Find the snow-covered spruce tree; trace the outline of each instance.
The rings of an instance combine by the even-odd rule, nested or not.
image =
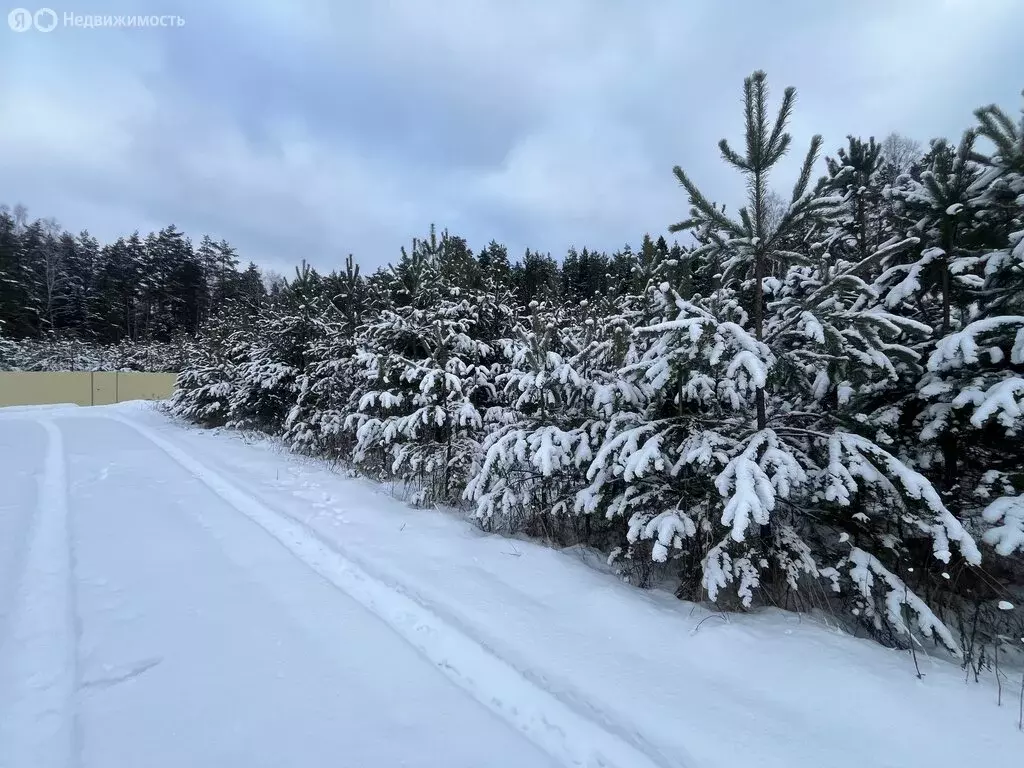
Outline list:
[[[180,340],[173,342],[133,342],[125,339],[116,344],[103,344],[69,335],[49,333],[41,338],[23,339],[16,343],[12,342],[11,350],[17,352],[12,359],[12,367],[28,371],[130,371],[175,372],[181,369],[183,360],[184,342]]]
[[[922,243],[884,266],[874,285],[889,310],[930,326],[934,333],[912,345],[919,358],[888,391],[879,391],[864,420],[890,440],[891,450],[937,485],[943,501],[978,536],[986,530],[984,515],[989,498],[1020,493],[1020,438],[997,401],[1013,403],[1013,380],[1019,377],[1012,359],[1016,330],[1015,316],[1020,313],[1021,268],[1013,266],[1014,233],[1020,226],[1021,196],[1012,191],[1019,178],[1020,129],[996,107],[978,110],[979,128],[966,132],[957,148],[936,140],[921,162],[917,177],[901,176],[890,193],[894,213]],[[946,622],[958,626],[968,662],[1004,620],[996,606],[1014,577],[1009,563],[990,558],[984,570],[964,567],[939,568],[925,552],[917,552],[904,575],[913,590],[926,595]],[[975,149],[979,138],[989,138],[997,152],[990,157]],[[1000,501],[989,515],[1002,521]]]
[[[642,300],[633,287],[646,285],[655,269],[665,269],[670,254],[678,255],[660,237],[657,245],[646,236],[641,253],[635,255],[628,246],[606,263],[600,256],[590,259],[596,267],[610,272],[602,277],[612,280],[609,291],[594,285],[593,296],[573,305],[564,298],[553,306],[535,300],[530,303],[529,316],[520,324],[510,350],[511,366],[497,380],[503,404],[490,412],[488,422],[495,425],[486,441],[486,460],[467,487],[465,497],[476,504],[476,517],[485,528],[512,531],[522,530],[559,544],[587,543],[608,550],[622,543],[625,536],[625,524],[613,516],[594,516],[593,509],[579,494],[589,486],[585,471],[610,424],[627,404],[634,405],[638,396],[633,385],[617,374],[622,365],[636,360],[631,330],[641,316]],[[638,571],[643,579],[650,569],[642,560]]]
[[[949,504],[955,505],[995,552],[1008,560],[989,560],[985,573],[955,573],[957,593],[943,597],[954,613],[966,602],[973,616],[970,637],[990,641],[1003,619],[997,607],[1011,585],[1018,584],[1022,571],[1019,554],[1024,551],[1024,368],[1024,120],[1016,124],[996,106],[978,109],[978,135],[992,142],[992,155],[973,153],[974,181],[963,195],[968,201],[952,203],[944,218],[934,216],[948,228],[939,230],[955,245],[949,231],[967,230],[961,238],[972,246],[952,252],[948,264],[956,290],[949,330],[931,348],[926,371],[917,385],[917,409],[911,409],[923,471],[937,474]]]
[[[247,361],[254,339],[251,325],[245,322],[241,314],[230,309],[210,319],[202,331],[202,335],[186,346],[182,370],[178,375],[170,404],[171,413],[205,427],[223,427],[228,420],[230,403],[236,387],[240,366]]]
[[[344,272],[332,274],[324,278],[322,292],[328,299],[324,304],[323,316],[314,318],[318,329],[305,355],[305,368],[297,380],[298,391],[295,404],[285,420],[283,440],[295,451],[326,456],[335,460],[349,458],[354,439],[344,428],[345,416],[355,411],[352,401],[356,385],[356,336],[367,310],[367,288],[358,266],[349,254]]]
[[[972,130],[965,133],[955,150],[943,140],[934,141],[919,182],[911,180],[892,192],[903,204],[898,210],[913,225],[909,233],[920,238],[920,249],[911,254],[913,258],[885,270],[876,282],[885,292],[885,305],[893,309],[908,298],[918,298],[916,319],[935,329],[940,338],[969,319],[962,311],[957,318],[957,310],[966,310],[970,305],[963,297],[970,280],[958,280],[970,258],[970,251],[980,245],[972,221],[974,213],[974,185],[980,172],[974,149],[977,134]],[[925,302],[919,300],[926,295],[929,300]]]
[[[25,339],[20,345],[23,353],[22,368],[28,371],[80,371],[101,370],[105,368],[101,363],[101,353],[95,346],[71,337],[62,337],[54,333],[48,333],[39,338]]]
[[[177,372],[182,369],[187,343],[186,338],[178,338],[169,342],[154,342],[133,344],[123,340],[115,346],[103,348],[101,357],[102,363],[106,369],[130,371],[155,372]]]
[[[881,632],[884,626],[904,636],[915,630],[955,649],[953,635],[896,573],[906,548],[923,540],[942,563],[960,555],[973,564],[981,558],[975,543],[927,480],[858,429],[860,395],[895,375],[894,358],[914,355],[900,340],[928,329],[880,308],[864,276],[880,259],[914,244],[914,240],[890,241],[861,261],[833,260],[830,249],[842,233],[838,226],[845,200],[828,194],[825,180],[812,189],[809,180],[822,140],[813,139],[787,207],[771,230],[767,225],[768,175],[790,147],[787,124],[796,93],[787,88],[775,120],[768,116],[766,75],[758,71],[744,82],[746,153],[740,155],[724,140],[719,144],[724,160],[744,175],[750,198],[735,220],[709,202],[680,167],[674,171],[690,197],[691,217],[671,229],[698,232],[703,242],[689,258],[709,257],[721,267],[710,296],[684,297],[667,284],[662,285],[664,319],[637,330],[649,342],[641,361],[623,370],[646,395],[642,422],[607,438],[589,470],[660,481],[655,503],[625,504],[623,512],[631,515],[632,538],[655,540],[654,557],[664,559],[679,551],[701,562],[700,586],[716,601],[729,586],[747,607],[761,591],[769,602],[784,605],[812,580],[827,579],[832,589],[852,597],[855,611]]]
[[[967,131],[956,149],[942,140],[933,141],[929,152],[922,160],[918,179],[904,174],[888,192],[896,225],[918,240],[918,246],[888,257],[880,263],[872,285],[886,310],[920,323],[931,331],[912,342],[916,357],[887,389],[880,389],[866,408],[865,424],[884,434],[895,452],[936,482],[947,503],[953,503],[958,480],[957,426],[950,421],[950,405],[937,398],[930,405],[920,386],[927,362],[939,339],[967,325],[973,311],[970,290],[975,278],[969,267],[975,260],[975,247],[980,245],[972,190],[980,171],[974,159],[975,132]]]
[[[970,278],[967,289],[971,302],[969,322],[960,330],[940,339],[928,363],[929,376],[921,383],[924,396],[952,396],[952,410],[966,421],[959,437],[967,439],[973,449],[969,458],[984,457],[983,469],[989,483],[997,472],[1004,487],[1015,488],[1014,502],[998,498],[996,506],[1007,510],[997,517],[994,510],[985,513],[986,521],[1005,523],[1000,534],[986,533],[986,538],[1002,555],[1024,550],[1024,510],[1020,494],[1024,491],[1024,352],[1024,116],[1017,125],[995,105],[976,111],[980,123],[978,134],[993,143],[993,154],[976,156],[983,170],[972,190],[977,194],[971,201],[983,245],[963,268]],[[1021,532],[1013,538],[1007,525]]]
[[[826,158],[828,172],[827,189],[832,194],[841,196],[843,200],[836,223],[842,229],[842,237],[831,244],[832,256],[856,262],[866,258],[898,233],[888,212],[885,184],[885,160],[882,154],[882,146],[876,143],[873,137],[866,141],[849,135],[847,146],[839,149],[835,158]]]
[[[357,438],[352,457],[357,465],[378,476],[396,479],[412,493],[412,502],[423,505],[458,499],[480,459],[484,412],[494,401],[493,371],[500,353],[488,336],[511,322],[511,308],[492,292],[472,291],[455,284],[456,275],[450,269],[453,252],[464,252],[464,242],[443,232],[439,239],[433,229],[428,239],[415,242],[392,272],[392,291],[397,301],[362,329],[356,359],[362,384],[356,412],[345,421]]]
[[[277,300],[266,307],[258,318],[258,338],[250,345],[248,358],[238,366],[234,387],[230,400],[227,427],[256,430],[278,436],[285,430],[285,422],[295,403],[299,390],[299,378],[305,370],[306,353],[320,330],[316,320],[320,315],[320,276],[304,262],[297,270],[295,278],[286,284]]]
[[[4,334],[4,321],[0,319],[0,371],[6,371],[19,370],[21,367],[21,357],[19,345],[12,339],[7,338]]]
[[[354,386],[349,411],[344,414],[344,428],[351,436],[353,444],[352,461],[365,473],[378,479],[390,478],[390,448],[381,441],[362,440],[362,450],[358,450],[360,434],[367,423],[371,423],[370,430],[393,408],[402,407],[408,385],[391,377],[391,358],[421,355],[423,349],[418,335],[420,330],[418,322],[409,323],[406,318],[420,319],[426,308],[434,306],[440,301],[438,275],[433,256],[437,247],[436,234],[432,226],[429,240],[422,242],[414,237],[411,250],[401,247],[401,257],[396,265],[390,264],[369,277],[368,286],[371,296],[370,309],[354,340]]]
[[[466,486],[464,498],[476,502],[476,517],[485,528],[514,532],[523,529],[538,536],[545,533],[545,525],[533,526],[533,522],[558,510],[565,511],[578,485],[569,475],[580,475],[579,467],[590,459],[589,443],[581,429],[582,378],[567,359],[566,331],[560,317],[536,301],[530,303],[531,314],[526,326],[520,325],[509,349],[510,366],[495,379],[502,396],[491,416],[494,428],[485,440],[485,460]]]
[[[621,315],[606,314],[587,300],[574,312],[565,307],[553,312],[535,300],[530,306],[531,316],[511,348],[511,367],[496,379],[505,402],[492,419],[497,426],[487,437],[485,461],[466,487],[465,498],[476,503],[475,515],[485,528],[512,531],[523,530],[563,545],[582,541],[601,544],[608,535],[607,525],[594,528],[588,515],[577,521],[574,513],[591,511],[578,502],[578,494],[588,486],[585,473],[602,438],[624,402],[634,402],[637,396],[634,386],[616,375],[617,370],[633,353],[629,330]]]
[[[680,259],[682,252],[677,246],[670,250],[662,237],[656,245],[646,237],[640,253],[631,259],[629,286],[618,296],[597,296],[585,311],[581,329],[567,337],[577,350],[571,359],[581,375],[585,404],[589,403],[585,425],[591,453],[597,453],[577,491],[572,509],[581,525],[582,540],[605,551],[611,550],[609,561],[617,563],[621,573],[642,586],[648,586],[654,573],[652,550],[658,543],[629,537],[631,517],[623,513],[628,507],[657,507],[659,488],[644,483],[642,478],[621,467],[607,467],[602,464],[603,453],[616,441],[612,438],[644,423],[644,396],[634,380],[622,374],[622,368],[638,364],[640,354],[634,329],[650,319],[650,288],[672,278],[689,290],[703,279],[688,261]],[[612,499],[610,503],[602,504],[602,499]]]

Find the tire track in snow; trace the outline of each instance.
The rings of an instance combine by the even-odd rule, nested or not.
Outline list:
[[[42,419],[37,422],[47,433],[48,441],[44,467],[39,479],[39,495],[9,632],[0,650],[0,768],[68,768],[78,763],[75,706],[77,667],[77,647],[73,598],[74,593],[69,532],[66,461],[61,431],[52,421]]]
[[[588,719],[559,698],[537,686],[496,655],[409,596],[375,578],[322,540],[317,534],[299,522],[274,511],[149,428],[122,417],[108,416],[136,431],[240,513],[265,530],[308,567],[374,614],[453,682],[564,765],[591,768],[679,768],[679,764],[645,752]]]

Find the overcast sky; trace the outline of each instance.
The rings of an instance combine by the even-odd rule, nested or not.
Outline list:
[[[1024,82],[1023,0],[284,0],[61,3],[51,0],[54,11],[81,14],[179,14],[187,22],[182,28],[92,29],[16,32],[0,26],[0,202],[27,204],[31,216],[54,217],[69,230],[87,228],[102,240],[175,223],[196,241],[203,232],[236,244],[243,258],[286,273],[303,258],[329,271],[351,251],[367,267],[393,261],[400,246],[435,222],[468,238],[475,250],[496,238],[517,255],[527,246],[561,255],[569,245],[614,249],[685,217],[688,205],[670,170],[678,163],[716,200],[738,203],[738,179],[719,161],[716,140],[741,137],[741,79],[757,68],[765,69],[776,97],[787,84],[798,88],[798,102],[791,129],[796,157],[814,133],[823,133],[830,154],[851,134],[880,137],[894,130],[924,141],[935,135],[958,137],[977,106],[994,101],[1017,114]]]

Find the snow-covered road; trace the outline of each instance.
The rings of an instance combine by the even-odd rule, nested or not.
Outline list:
[[[445,766],[581,766],[613,768],[764,766],[879,766],[1010,765],[1024,744],[1009,707],[995,708],[991,687],[962,684],[962,673],[943,659],[922,657],[926,678],[915,679],[905,656],[782,612],[704,622],[709,614],[657,593],[640,593],[565,553],[480,534],[452,515],[409,509],[367,484],[231,436],[188,431],[139,405],[92,409],[50,408],[0,411],[0,768],[113,768],[203,766]]]
[[[3,479],[12,484],[3,518],[5,587],[17,583],[7,576],[21,566],[26,576],[19,591],[4,590],[4,617],[13,634],[2,649],[4,717],[0,718],[0,764],[14,768],[148,766],[277,766],[300,765],[377,766],[548,766],[554,763],[530,741],[450,681],[379,618],[317,572],[139,432],[115,420],[58,418],[52,421],[3,421]]]

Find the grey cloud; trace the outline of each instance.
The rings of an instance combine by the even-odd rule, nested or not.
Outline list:
[[[432,221],[466,235],[477,248],[493,237],[518,251],[527,246],[559,253],[568,245],[616,248],[684,217],[687,203],[669,171],[678,162],[716,199],[738,203],[742,186],[717,158],[716,140],[740,138],[740,81],[755,68],[765,68],[775,91],[794,84],[801,93],[792,127],[798,156],[813,132],[823,133],[830,153],[848,133],[883,135],[894,128],[922,140],[940,134],[955,136],[970,123],[971,109],[992,100],[1017,108],[1022,77],[1011,65],[1015,30],[1024,26],[1024,7],[1010,0],[835,4],[542,2],[452,0],[445,2],[335,3],[328,0],[297,0],[289,5],[262,0],[244,6],[193,1],[164,10],[186,16],[186,27],[172,30],[58,30],[48,35],[0,35],[0,170],[9,196],[73,229],[88,227],[103,238],[173,222],[196,237],[205,231],[236,243],[243,255],[284,272],[303,258],[328,269],[352,251],[367,267],[384,263]],[[795,158],[778,180],[788,184]]]

